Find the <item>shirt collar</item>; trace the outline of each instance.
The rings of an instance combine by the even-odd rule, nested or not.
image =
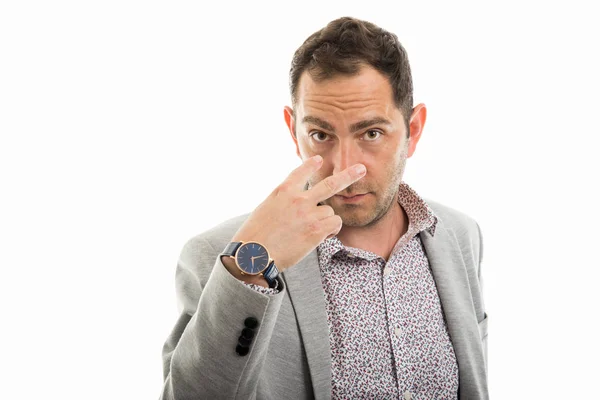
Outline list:
[[[399,188],[397,200],[408,215],[410,229],[415,230],[417,233],[426,230],[434,237],[438,219],[431,207],[427,204],[425,200],[421,197],[406,182],[401,182]],[[323,241],[317,248],[319,261],[320,265],[326,265],[331,261],[332,257],[341,252],[348,254],[351,257],[359,257],[368,260],[376,258],[372,253],[356,248],[344,246],[336,235]]]

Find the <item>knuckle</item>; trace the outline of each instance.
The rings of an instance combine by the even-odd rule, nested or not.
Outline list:
[[[351,170],[349,170],[345,172],[344,177],[345,182],[349,182],[348,183],[355,181],[360,175],[356,173]]]
[[[305,219],[306,215],[306,213],[302,208],[298,208],[296,211],[296,218],[300,220],[301,220]]]
[[[304,219],[307,215],[308,212],[305,206],[307,201],[306,196],[302,195],[303,194],[298,194],[293,197],[290,204],[293,209],[295,210],[295,214],[298,219]]]
[[[330,176],[330,177],[325,178],[323,181],[324,184],[329,191],[335,193],[336,191],[336,185],[333,177]]]
[[[298,207],[305,203],[306,199],[306,196],[302,194],[295,194],[291,200],[291,204],[296,207]]]
[[[288,192],[290,188],[290,186],[288,182],[283,182],[276,187],[273,193],[274,193],[275,196],[279,196],[280,195]]]
[[[309,235],[312,236],[320,233],[321,228],[321,224],[320,221],[313,221],[315,220],[311,221],[307,224],[307,230]]]

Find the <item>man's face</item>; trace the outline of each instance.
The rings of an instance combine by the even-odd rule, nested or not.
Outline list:
[[[387,78],[371,67],[365,65],[357,76],[340,76],[316,83],[306,71],[299,81],[297,106],[292,118],[291,109],[286,108],[288,126],[296,135],[294,139],[299,157],[304,160],[319,153],[323,158],[323,165],[308,182],[311,187],[327,177],[359,162],[366,166],[367,172],[363,178],[324,202],[332,207],[345,226],[365,227],[373,224],[388,212],[396,198],[407,159],[414,151],[414,144],[409,150],[406,126],[401,112],[394,103],[391,86]]]

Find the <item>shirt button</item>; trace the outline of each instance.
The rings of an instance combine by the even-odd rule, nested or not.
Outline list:
[[[348,254],[347,257],[351,259],[354,259],[356,257],[352,254]]]
[[[411,400],[412,398],[412,393],[408,391],[407,390],[404,394],[404,399],[407,400]]]
[[[395,335],[398,337],[400,337],[401,333],[401,329],[398,327],[396,328],[395,329]],[[408,393],[410,392],[405,392]]]
[[[388,276],[390,274],[391,270],[388,266],[386,266],[383,271],[384,275],[384,276]]]

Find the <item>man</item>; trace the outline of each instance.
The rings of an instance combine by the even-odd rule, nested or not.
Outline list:
[[[482,243],[479,225],[469,216],[433,201],[426,201],[402,180],[406,159],[413,154],[427,118],[424,104],[413,107],[411,73],[406,53],[396,36],[366,21],[341,17],[309,37],[294,55],[290,75],[292,107],[285,107],[284,116],[299,157],[304,161],[250,214],[239,216],[190,239],[184,246],[177,266],[176,283],[182,313],[163,349],[165,382],[162,399],[323,399],[370,398],[437,399],[487,399],[487,323],[480,283]]]

